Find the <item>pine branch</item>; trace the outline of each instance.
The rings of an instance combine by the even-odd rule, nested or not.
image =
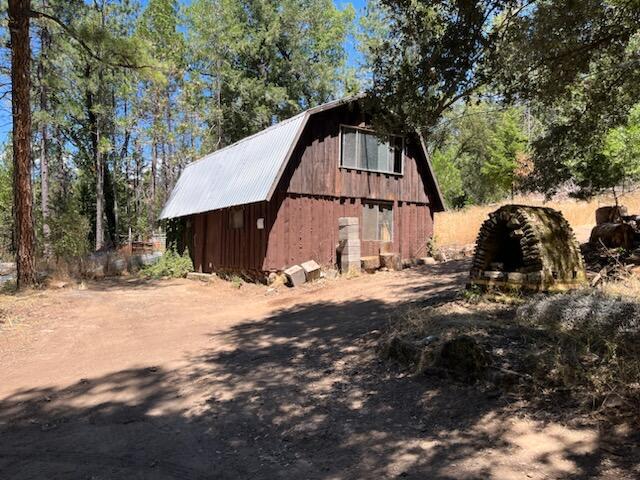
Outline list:
[[[106,59],[97,53],[80,37],[75,30],[56,17],[40,11],[31,10],[29,15],[33,18],[41,19],[43,18],[52,21],[65,31],[89,56],[106,65],[116,68],[121,68],[137,70],[149,69],[154,70],[158,70],[156,66],[150,65],[141,65],[130,62],[114,62]]]

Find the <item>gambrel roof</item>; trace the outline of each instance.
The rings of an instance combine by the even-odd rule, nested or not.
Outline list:
[[[309,118],[314,114],[331,109],[361,99],[363,94],[331,102],[312,108],[219,150],[189,164],[182,172],[159,218],[168,219],[257,202],[270,200],[273,193],[306,125]],[[436,182],[437,195],[442,202]],[[429,166],[434,181],[433,172]]]

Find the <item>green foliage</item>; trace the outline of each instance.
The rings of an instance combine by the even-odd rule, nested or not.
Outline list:
[[[465,195],[460,164],[464,160],[458,157],[459,149],[456,145],[449,145],[441,149],[436,149],[433,153],[431,159],[435,174],[446,203],[448,207],[458,208],[463,206],[465,201]]]
[[[515,22],[515,27],[505,35],[501,48],[492,55],[492,74],[497,88],[509,99],[515,98],[529,102],[536,110],[545,127],[533,144],[532,153],[535,167],[529,186],[551,194],[566,183],[575,184],[577,196],[588,197],[612,188],[624,179],[626,173],[619,163],[603,153],[608,132],[625,123],[630,110],[640,97],[640,70],[637,65],[640,52],[640,3],[633,1],[592,0],[581,2],[564,2],[556,1],[539,2],[527,15],[520,16]]]
[[[519,186],[520,165],[527,152],[527,140],[524,128],[523,116],[520,110],[515,108],[507,108],[495,103],[486,101],[458,107],[447,115],[441,125],[440,135],[434,137],[435,148],[432,157],[434,169],[448,206],[455,208],[460,208],[467,204],[480,204],[500,200],[513,193]]]
[[[168,249],[157,262],[142,269],[140,273],[143,276],[151,278],[161,278],[165,277],[178,278],[185,277],[188,273],[193,271],[193,265],[187,249],[181,256],[174,249]]]
[[[11,157],[11,152],[10,148],[4,148],[0,155],[0,259],[8,259],[12,251],[13,228],[12,195],[12,180]]]
[[[564,1],[554,0],[531,2],[524,0],[428,0],[422,1],[380,0],[384,28],[380,28],[379,14],[372,10],[365,22],[371,37],[365,45],[365,54],[373,74],[372,91],[375,106],[386,115],[378,115],[377,122],[388,130],[404,126],[434,132],[446,114],[482,91],[506,103],[528,105],[544,125],[529,151],[534,166],[528,186],[549,193],[570,182],[578,187],[578,194],[589,196],[608,188],[622,177],[619,162],[614,164],[603,154],[604,138],[609,130],[624,124],[630,109],[640,97],[640,5],[637,1],[609,0]],[[485,165],[484,175],[500,178],[499,190],[504,190],[515,181],[508,173],[513,170],[513,149],[506,145],[519,146],[520,140],[513,138],[505,144],[492,145],[494,162]],[[385,113],[390,111],[397,113],[392,119]],[[475,163],[479,157],[473,156],[469,159]]]
[[[631,110],[626,124],[620,126],[610,130],[605,134],[602,154],[609,168],[610,173],[609,186],[615,186],[620,185],[624,182],[634,182],[640,180],[640,104],[638,104]]]
[[[287,118],[301,110],[329,100],[342,90],[351,74],[346,71],[344,43],[349,33],[354,15],[352,7],[340,10],[329,0],[282,0],[269,2],[264,0],[195,0],[186,11],[195,72],[200,72],[204,87],[216,93],[216,104],[209,104],[211,123],[210,134],[219,135],[215,143],[228,144],[272,124],[274,120]]]
[[[496,123],[489,145],[489,156],[481,169],[482,175],[493,180],[492,185],[500,192],[513,192],[516,187],[516,179],[519,156],[523,155],[527,148],[527,139],[522,127],[521,113],[512,107],[501,114]]]
[[[163,223],[166,233],[166,248],[176,251],[180,254],[184,252],[186,248],[184,240],[185,239],[186,221],[184,218],[177,218],[173,219],[170,219]]]
[[[49,224],[51,229],[51,240],[53,252],[57,259],[63,259],[68,261],[82,257],[88,253],[90,246],[89,237],[91,232],[89,220],[80,212],[79,205],[79,195],[76,193],[68,198],[60,196],[56,199]]]

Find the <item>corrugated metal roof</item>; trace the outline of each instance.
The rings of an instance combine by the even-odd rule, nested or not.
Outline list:
[[[287,160],[291,149],[305,123],[307,111],[295,116],[206,156],[190,164],[184,169],[161,214],[160,219],[172,218],[255,202],[267,200],[272,186],[278,179],[281,168]]]

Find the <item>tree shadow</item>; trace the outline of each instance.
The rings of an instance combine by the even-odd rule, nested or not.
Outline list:
[[[64,386],[22,390],[0,401],[0,471],[4,478],[285,478],[290,479],[418,478],[444,479],[463,478],[591,478],[616,473],[617,478],[635,478],[639,464],[637,456],[620,457],[601,448],[613,438],[578,426],[570,429],[533,420],[514,418],[517,409],[508,397],[488,395],[471,386],[431,377],[412,377],[400,369],[379,359],[374,347],[390,315],[407,304],[364,300],[359,301],[310,303],[281,310],[265,319],[241,323],[210,335],[212,349],[185,357],[184,364],[171,371],[147,365]]]

